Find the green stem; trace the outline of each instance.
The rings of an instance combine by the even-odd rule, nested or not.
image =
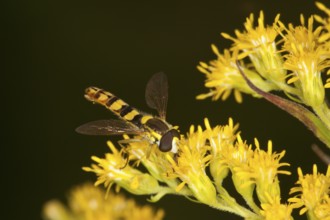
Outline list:
[[[330,130],[330,111],[326,103],[325,102],[321,105],[316,107],[313,107],[314,112],[316,113],[323,123],[327,126],[328,130]]]
[[[207,204],[210,205],[210,206],[223,211],[227,211],[233,213],[242,217],[246,219],[258,219],[261,217],[259,216],[248,209],[238,204],[234,198],[229,195],[227,191],[223,188],[221,186],[221,188],[222,189],[218,188],[218,193],[219,191],[220,198],[218,198],[218,202],[215,204]]]

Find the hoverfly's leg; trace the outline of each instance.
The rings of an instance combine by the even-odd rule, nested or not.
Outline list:
[[[149,159],[152,151],[154,150],[158,150],[158,145],[154,143],[150,143],[150,145],[147,150],[145,156],[148,160]]]
[[[122,169],[126,167],[129,162],[130,158],[130,154],[127,148],[128,148],[129,144],[135,142],[140,142],[143,140],[139,139],[122,139],[124,140],[119,140],[118,143],[122,148],[123,153],[124,157],[125,160],[126,158],[126,162],[125,164],[122,168]],[[133,166],[137,166],[140,161],[138,159],[133,165]]]
[[[173,156],[173,160],[174,160],[176,164],[178,164],[178,160],[179,154],[178,153],[174,153]]]
[[[123,169],[128,165],[129,161],[129,152],[127,150],[127,146],[131,141],[131,139],[123,139],[125,140],[120,140],[117,142],[120,146],[122,148],[123,156],[123,157],[126,161],[123,167],[122,167],[119,169]]]

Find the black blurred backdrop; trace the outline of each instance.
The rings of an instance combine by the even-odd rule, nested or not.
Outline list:
[[[314,156],[309,146],[313,143],[319,143],[303,125],[285,113],[263,100],[259,100],[244,96],[244,104],[237,104],[231,96],[227,102],[196,101],[195,96],[206,91],[203,85],[204,76],[195,69],[199,61],[208,61],[215,58],[210,48],[211,43],[215,43],[221,51],[232,43],[220,37],[220,32],[233,33],[234,29],[242,29],[246,17],[251,13],[258,15],[260,10],[264,10],[267,24],[271,24],[276,14],[280,12],[282,21],[298,24],[300,12],[308,16],[318,11],[312,1],[291,0],[287,1],[261,1],[243,0],[221,1],[179,1],[175,2],[145,1],[84,1],[40,1],[36,0],[26,1],[6,1],[4,9],[5,22],[3,35],[4,59],[1,90],[2,98],[2,141],[1,152],[3,213],[4,219],[40,219],[42,205],[48,200],[55,198],[64,200],[69,188],[86,181],[94,181],[96,176],[82,171],[81,167],[91,164],[90,155],[102,156],[107,151],[106,142],[109,138],[83,136],[75,133],[74,129],[81,124],[92,120],[111,118],[112,114],[102,107],[90,103],[83,98],[84,89],[92,84],[107,89],[143,111],[149,111],[144,101],[144,91],[147,80],[154,72],[163,71],[168,75],[170,90],[168,109],[168,121],[179,126],[185,133],[191,124],[203,124],[203,118],[207,116],[213,125],[227,123],[229,116],[239,123],[243,138],[252,143],[254,137],[258,137],[262,145],[266,146],[268,139],[273,139],[274,151],[288,151],[283,161],[291,163],[292,177],[280,176],[280,181],[288,186],[292,186],[296,177],[296,168],[302,165],[304,172],[311,172],[313,163],[318,163],[318,158]],[[172,196],[167,196],[154,205],[162,207],[166,210],[166,219],[188,219],[214,218],[240,219],[232,215],[228,215],[205,206],[193,203],[185,199]],[[138,197],[141,204],[147,203],[145,197]],[[290,188],[283,188],[284,200]],[[320,164],[319,170],[324,171],[326,166]]]

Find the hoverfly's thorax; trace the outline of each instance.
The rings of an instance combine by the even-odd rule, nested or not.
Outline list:
[[[162,135],[163,134],[169,130],[170,128],[168,124],[162,120],[158,118],[153,117],[146,121],[145,125],[151,129]]]

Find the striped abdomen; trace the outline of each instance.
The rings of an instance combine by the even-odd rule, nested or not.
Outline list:
[[[85,94],[85,98],[93,102],[99,103],[100,104],[104,106],[113,112],[113,113],[127,121],[130,122],[139,127],[141,127],[143,121],[147,120],[148,119],[144,117],[152,117],[150,116],[145,116],[141,114],[134,108],[129,105],[121,99],[117,97],[111,93],[99,88],[95,87],[90,87],[86,89]]]

